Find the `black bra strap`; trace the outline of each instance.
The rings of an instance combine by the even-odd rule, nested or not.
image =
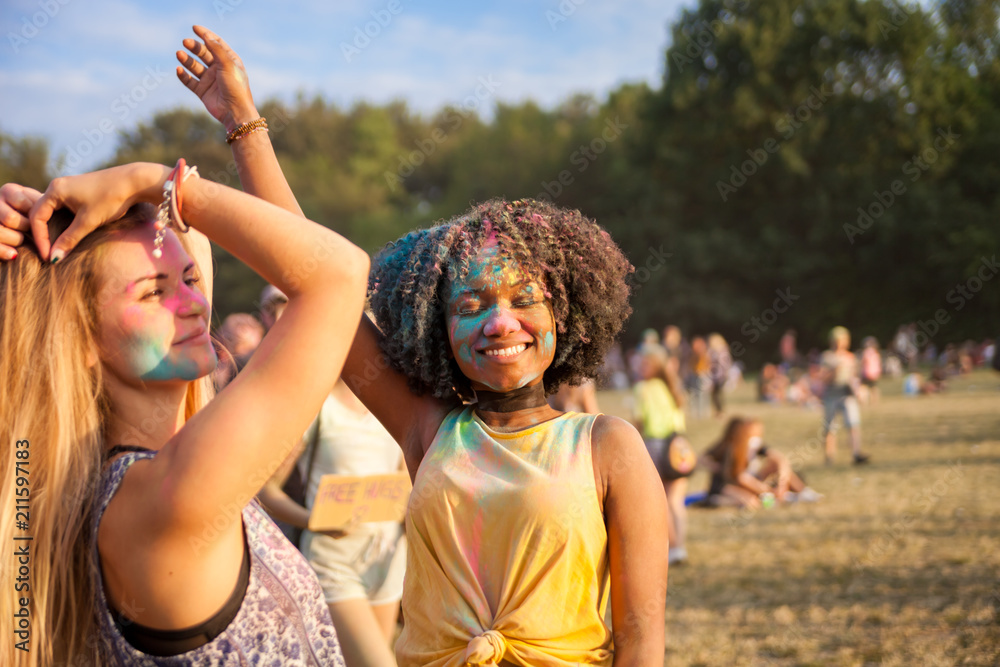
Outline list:
[[[125,445],[119,444],[114,446],[104,454],[104,460],[106,461],[120,453],[129,452],[151,452],[152,450],[140,446],[132,445]]]
[[[163,657],[179,655],[196,649],[209,643],[226,630],[241,609],[249,584],[251,572],[251,556],[244,532],[244,543],[243,560],[235,589],[221,609],[209,619],[191,627],[175,630],[161,630],[148,627],[135,622],[112,610],[112,617],[121,634],[131,646],[147,654]]]

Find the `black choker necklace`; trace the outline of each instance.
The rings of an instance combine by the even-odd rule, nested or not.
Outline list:
[[[543,383],[539,382],[533,385],[523,387],[507,392],[475,391],[477,402],[475,406],[478,411],[508,413],[531,408],[535,408],[547,405]]]

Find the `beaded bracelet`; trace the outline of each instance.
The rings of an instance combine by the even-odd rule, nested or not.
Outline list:
[[[264,131],[268,131],[267,122],[264,117],[260,117],[252,121],[249,121],[238,126],[233,130],[227,134],[226,141],[230,145],[235,141],[255,132]]]
[[[154,242],[153,256],[159,259],[162,255],[162,246],[166,227],[172,224],[178,231],[185,233],[190,230],[190,226],[185,223],[181,216],[181,206],[182,202],[181,189],[181,184],[191,176],[199,177],[196,167],[188,167],[184,159],[180,158],[176,166],[169,174],[163,186],[164,201],[158,207],[156,220],[154,224],[156,231]]]

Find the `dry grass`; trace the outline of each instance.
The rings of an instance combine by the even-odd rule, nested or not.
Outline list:
[[[765,441],[796,459],[809,484],[827,496],[820,504],[784,506],[751,514],[728,510],[691,509],[688,542],[690,563],[671,569],[667,606],[667,665],[1000,665],[1000,374],[983,371],[954,381],[944,395],[914,398],[901,396],[899,380],[883,380],[881,403],[862,410],[863,448],[873,456],[870,466],[852,467],[845,433],[841,435],[837,464],[824,468],[817,436],[820,412],[754,403],[751,388],[744,386],[728,397],[728,413],[758,417],[766,426]],[[725,422],[710,419],[689,422],[689,435],[697,450],[716,440]],[[624,415],[621,393],[603,392],[600,397],[604,412]],[[689,493],[707,488],[707,475],[699,471],[693,477]]]

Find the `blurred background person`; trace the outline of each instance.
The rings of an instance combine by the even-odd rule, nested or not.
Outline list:
[[[260,319],[265,331],[269,331],[280,317],[288,303],[288,298],[282,291],[273,285],[268,285],[262,290],[261,294],[259,307]]]
[[[550,406],[557,410],[569,412],[589,413],[596,414],[600,412],[597,399],[596,382],[590,378],[578,385],[571,385],[567,383],[561,385],[557,392],[548,396],[547,400]]]
[[[647,449],[660,477],[668,503],[670,522],[668,533],[670,563],[678,563],[687,560],[686,540],[687,518],[685,503],[688,476],[693,472],[697,457],[684,434],[686,427],[680,383],[668,364],[665,350],[649,346],[639,356],[638,368],[640,378],[633,387],[633,422],[642,435]]]
[[[627,366],[621,344],[615,341],[609,348],[598,374],[598,378],[602,388],[606,388],[618,390],[627,390],[630,384]]]
[[[775,403],[781,403],[785,401],[789,383],[788,378],[782,371],[780,367],[774,364],[765,364],[762,368],[758,380],[758,400],[762,402]]]
[[[790,374],[791,370],[799,365],[799,355],[797,347],[797,335],[795,329],[789,329],[784,332],[779,342],[779,352],[781,360],[781,366],[785,374]]]
[[[707,344],[704,338],[698,336],[691,339],[691,350],[687,366],[684,370],[684,385],[690,398],[691,415],[695,418],[702,418],[708,414],[708,400],[711,387],[710,368],[710,363]]]
[[[723,337],[717,333],[712,333],[708,339],[709,376],[711,397],[715,418],[721,418],[724,412],[724,394],[731,378],[731,373],[734,366],[728,345]]]
[[[712,475],[708,494],[708,504],[715,506],[732,506],[758,509],[770,494],[779,502],[813,502],[823,499],[822,495],[805,485],[800,476],[793,471],[786,457],[775,449],[764,444],[763,438],[764,428],[759,420],[732,417],[726,426],[722,438],[699,457],[699,464],[705,467]]]
[[[663,345],[666,349],[668,356],[668,363],[671,367],[672,372],[679,377],[681,376],[681,369],[683,358],[690,353],[689,345],[683,338],[681,330],[676,325],[667,325],[663,331]]]
[[[402,524],[394,521],[354,523],[341,530],[315,533],[306,529],[321,478],[328,474],[358,476],[390,473],[402,470],[402,451],[388,432],[339,378],[294,455],[265,485],[258,497],[273,518],[302,529],[301,550],[317,575],[333,620],[348,667],[396,665],[391,646],[401,601],[406,558],[406,542]],[[310,457],[313,463],[308,476],[304,507],[290,498],[281,488],[294,466],[300,474],[309,467]],[[309,450],[309,442],[315,443],[315,457]]]
[[[878,383],[882,374],[882,358],[876,337],[869,336],[864,339],[861,357],[861,384],[864,389],[864,403],[874,405],[878,403],[879,397]]]
[[[220,363],[213,375],[213,379],[218,391],[224,387],[241,371],[262,341],[265,331],[261,323],[253,315],[246,313],[233,313],[225,318],[217,333],[218,340],[225,350],[225,363]]]
[[[858,381],[857,362],[855,356],[850,350],[850,333],[845,327],[837,326],[832,329],[829,336],[830,349],[822,354],[820,376],[824,386],[822,397],[824,407],[823,428],[825,443],[825,460],[828,465],[832,463],[837,448],[837,426],[836,419],[839,414],[848,430],[855,464],[863,464],[868,462],[870,457],[861,451],[860,412],[856,395],[856,389]]]

